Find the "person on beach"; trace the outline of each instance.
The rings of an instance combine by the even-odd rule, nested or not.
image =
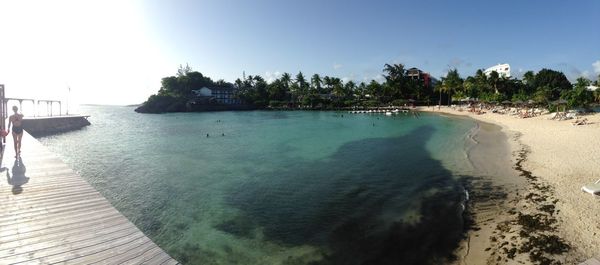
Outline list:
[[[10,133],[11,126],[12,124],[13,133],[12,131],[14,144],[15,153],[15,157],[20,157],[21,144],[23,133],[23,129],[22,125],[23,115],[18,113],[18,108],[17,106],[13,106],[12,110],[13,110],[14,114],[9,117],[8,132]]]

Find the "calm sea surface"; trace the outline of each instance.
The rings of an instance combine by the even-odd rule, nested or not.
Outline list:
[[[473,121],[423,114],[418,119],[408,115],[387,116],[333,112],[283,112],[273,111],[153,114],[136,114],[131,107],[83,106],[79,112],[90,115],[91,126],[78,131],[40,139],[42,143],[58,154],[107,198],[145,233],[183,264],[425,264],[435,257],[448,255],[461,237],[463,189],[457,175],[475,175],[465,153],[470,132],[475,125]]]

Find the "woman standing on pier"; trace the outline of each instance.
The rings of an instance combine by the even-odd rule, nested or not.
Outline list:
[[[14,146],[16,157],[20,157],[21,142],[23,134],[23,130],[22,123],[23,115],[18,113],[18,108],[17,106],[13,106],[13,108],[14,114],[9,117],[8,132],[10,132],[11,125],[12,123],[13,133]]]

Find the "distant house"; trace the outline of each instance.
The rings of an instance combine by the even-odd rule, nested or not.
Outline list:
[[[242,104],[241,99],[237,98],[236,93],[237,89],[229,87],[215,87],[213,88],[203,87],[192,91],[196,98],[210,101],[216,102],[220,104],[231,105],[235,105]]]
[[[587,90],[592,91],[596,91],[598,88],[598,86],[590,85],[586,87]]]
[[[319,97],[324,100],[332,100],[336,97],[331,93],[321,93],[323,94],[319,94]]]
[[[484,74],[489,77],[492,72],[494,71],[498,73],[500,77],[504,77],[508,78],[511,77],[511,73],[510,66],[509,64],[499,64],[488,68],[484,70]]]
[[[422,71],[422,70],[413,67],[407,70],[407,76],[411,79],[415,80],[422,81],[425,86],[426,87],[435,86],[436,82],[437,84],[437,79],[433,77],[428,73]]]

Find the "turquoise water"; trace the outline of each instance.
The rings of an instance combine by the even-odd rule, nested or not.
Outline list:
[[[465,141],[474,125],[473,121],[423,114],[418,119],[408,115],[388,116],[329,112],[281,112],[271,111],[158,114],[136,114],[131,107],[83,106],[80,112],[91,115],[91,126],[78,131],[39,139],[42,143],[58,154],[159,245],[184,264],[425,264],[448,254],[457,244],[463,229],[461,204],[464,194],[459,176],[475,174],[465,155]]]

